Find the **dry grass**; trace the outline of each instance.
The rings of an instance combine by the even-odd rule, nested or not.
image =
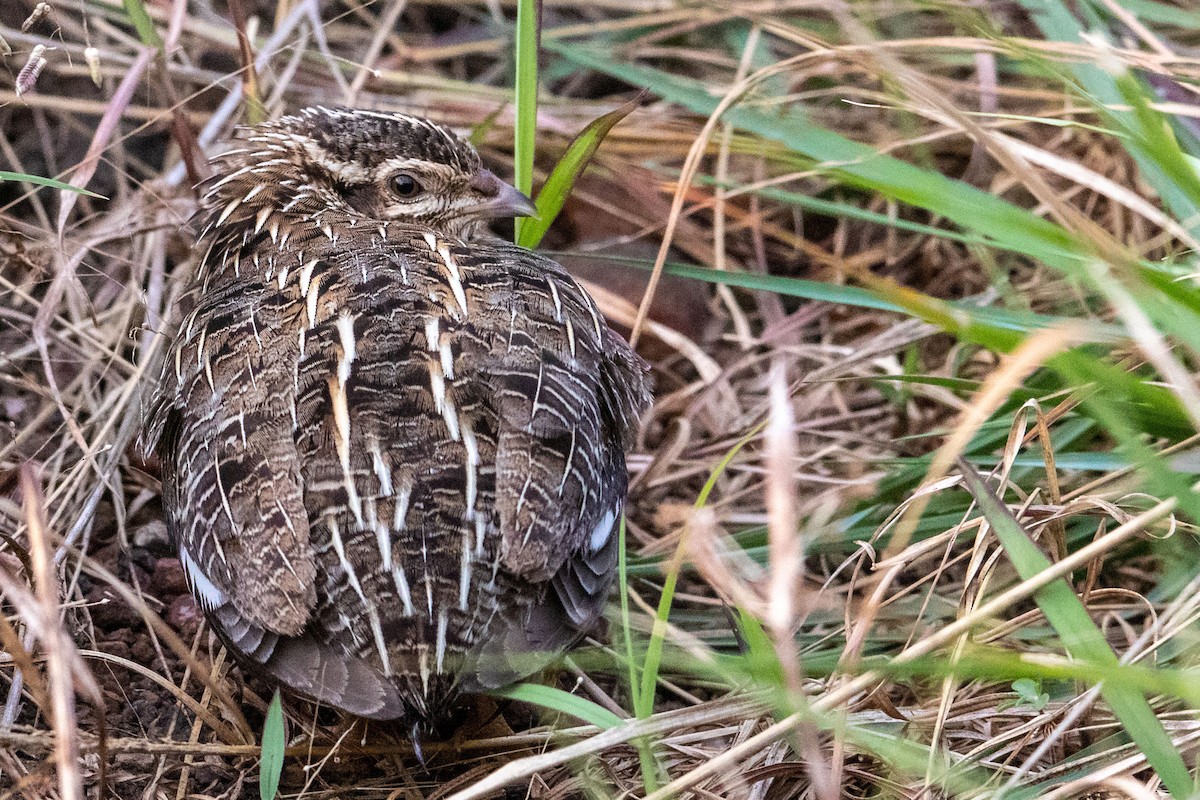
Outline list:
[[[629,627],[639,649],[652,631],[666,568],[685,563],[665,632],[668,652],[651,716],[604,732],[522,706],[481,699],[458,739],[428,748],[426,766],[416,763],[403,729],[351,722],[292,702],[284,792],[311,798],[655,797],[635,740],[652,741],[661,786],[699,798],[970,796],[1044,784],[1043,796],[1160,796],[1155,776],[1090,684],[1070,676],[1047,682],[1047,703],[1017,702],[1010,677],[942,674],[924,656],[947,668],[989,643],[1057,668],[1066,658],[1033,597],[1053,577],[1067,575],[1122,662],[1186,667],[1200,605],[1190,524],[1115,459],[1081,470],[1081,455],[1109,452],[1115,438],[1075,413],[1090,390],[1031,378],[1073,335],[1057,332],[1004,357],[904,313],[708,285],[665,274],[644,325],[636,323],[648,272],[597,263],[588,254],[689,262],[722,270],[824,281],[835,289],[852,283],[1084,318],[1111,316],[1089,288],[1033,261],[917,230],[809,211],[744,187],[779,186],[919,224],[940,220],[871,192],[851,190],[785,149],[664,100],[652,100],[614,131],[548,242],[591,285],[610,319],[640,330],[640,349],[654,360],[658,396],[631,459]],[[101,782],[118,798],[257,797],[257,744],[268,688],[230,665],[206,631],[164,537],[155,464],[142,463],[131,448],[142,418],[140,400],[189,257],[190,184],[208,151],[243,117],[240,48],[223,3],[147,3],[171,57],[162,62],[140,42],[117,0],[53,4],[50,16],[21,31],[33,0],[11,0],[0,7],[0,34],[12,50],[0,72],[0,168],[85,184],[105,200],[0,181],[0,798],[95,797]],[[819,124],[1052,217],[1079,212],[1142,258],[1164,258],[1193,244],[1088,107],[1046,78],[997,69],[998,58],[1065,64],[1113,57],[1175,79],[1200,75],[1196,30],[1176,44],[1130,27],[1125,49],[1046,43],[1013,3],[722,3],[696,8],[646,0],[545,3],[546,45],[616,34],[622,60],[705,81],[716,98],[760,108],[802,105]],[[250,17],[257,91],[271,114],[319,101],[403,109],[468,129],[495,114],[482,150],[494,165],[510,159],[508,4],[230,0]],[[1038,581],[1022,581],[984,519],[971,512],[954,458],[985,434],[995,488],[1057,565]],[[637,87],[550,57],[540,127],[547,170],[570,136]],[[578,655],[558,684],[629,718],[620,614],[613,609],[610,640]],[[777,677],[704,667],[747,647],[730,607],[759,618],[784,665]],[[1200,733],[1193,707],[1164,695],[1153,706],[1190,765]],[[1181,434],[1151,443],[1186,460],[1195,443]],[[695,504],[716,466],[745,438],[700,510]],[[18,74],[37,45],[48,62],[35,82]],[[925,759],[865,737],[864,731],[925,747]],[[1132,343],[1118,354],[1131,369],[1152,355]],[[99,87],[93,85],[87,47],[97,50]],[[1172,112],[1198,117],[1190,94]]]

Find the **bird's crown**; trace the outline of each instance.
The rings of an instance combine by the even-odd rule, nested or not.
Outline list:
[[[272,130],[296,137],[307,137],[316,147],[315,152],[330,160],[334,169],[348,165],[369,170],[384,167],[390,160],[403,159],[441,165],[466,174],[480,171],[483,166],[474,147],[460,139],[449,129],[423,118],[397,113],[316,106],[311,107],[262,126],[262,132]]]

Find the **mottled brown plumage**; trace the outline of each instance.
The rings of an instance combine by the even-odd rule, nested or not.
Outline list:
[[[167,520],[195,594],[215,627],[238,654],[300,693],[361,716],[422,721],[444,717],[457,694],[502,686],[539,669],[595,623],[606,600],[616,561],[615,523],[625,496],[624,452],[649,397],[645,365],[604,322],[590,297],[555,262],[486,234],[484,219],[530,212],[529,201],[483,168],[474,149],[429,121],[396,114],[314,108],[246,131],[238,148],[219,156],[201,201],[198,269],[179,312],[178,330],[151,406],[145,445],[161,454]]]

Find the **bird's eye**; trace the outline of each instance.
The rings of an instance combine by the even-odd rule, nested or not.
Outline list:
[[[407,198],[412,197],[419,193],[422,188],[418,181],[410,175],[405,173],[399,173],[392,178],[392,186],[397,195]]]

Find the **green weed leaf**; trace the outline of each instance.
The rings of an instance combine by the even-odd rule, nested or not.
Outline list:
[[[282,770],[286,742],[280,694],[278,690],[276,690],[269,706],[262,734],[259,787],[261,800],[273,800],[277,797]]]
[[[163,46],[163,42],[157,33],[152,20],[148,13],[142,0],[123,0],[124,8],[138,35],[143,44],[160,50]]]
[[[538,218],[524,220],[517,238],[517,245],[535,249],[561,210],[574,185],[611,129],[640,105],[645,91],[632,100],[592,121],[571,143],[536,196]]]
[[[522,683],[491,692],[496,696],[529,703],[576,718],[603,729],[608,729],[622,724],[622,719],[613,712],[586,698],[546,685],[527,683]]]
[[[55,189],[69,191],[99,199],[108,199],[102,195],[93,192],[58,180],[32,175],[7,171],[0,171],[0,182],[8,181],[25,182]]]

